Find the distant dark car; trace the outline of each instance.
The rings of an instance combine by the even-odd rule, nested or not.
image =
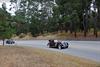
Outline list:
[[[14,44],[16,42],[14,40],[10,39],[9,38],[6,42],[6,44]]]
[[[61,42],[57,41],[59,42],[56,41],[56,42],[53,40],[49,40],[49,43],[46,45],[50,48],[58,48],[59,49],[68,48],[69,46],[68,42],[63,41]]]

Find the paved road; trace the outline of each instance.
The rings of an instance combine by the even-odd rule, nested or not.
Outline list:
[[[92,60],[99,62],[100,62],[100,41],[68,41],[68,42],[70,45],[68,49],[62,49],[62,50],[51,48],[49,48],[45,45],[49,42],[46,40],[20,40],[15,42],[17,43],[15,45],[21,46],[25,46],[32,47],[40,48],[48,50],[57,51],[67,54],[80,57],[83,58],[89,59]]]

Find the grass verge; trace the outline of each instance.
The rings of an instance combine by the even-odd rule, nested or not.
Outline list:
[[[10,46],[4,46],[6,47],[0,46],[0,67],[100,67],[100,64],[96,62],[89,60],[84,59],[72,56],[63,54],[64,53],[50,51],[46,51],[42,49],[38,49],[34,48],[26,47]]]

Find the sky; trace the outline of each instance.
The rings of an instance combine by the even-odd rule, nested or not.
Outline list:
[[[10,0],[0,0],[0,3],[6,2],[10,2]]]
[[[11,6],[10,7],[10,3],[11,5],[10,0],[0,0],[0,9],[2,7],[2,3],[6,3],[7,11],[13,15],[15,14],[14,11],[15,13],[15,9],[10,10],[12,11],[9,10]]]

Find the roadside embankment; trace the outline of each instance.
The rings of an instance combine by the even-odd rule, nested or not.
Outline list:
[[[100,65],[99,63],[89,60],[76,57],[70,55],[66,55],[62,53],[58,52],[48,51],[42,50],[44,49],[39,49],[28,47],[11,46],[10,46],[0,46],[0,67],[99,67]]]

